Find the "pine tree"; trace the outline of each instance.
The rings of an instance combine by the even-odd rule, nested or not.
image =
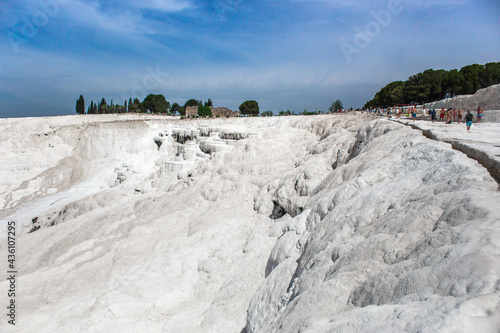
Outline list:
[[[124,112],[128,112],[127,103],[126,99],[124,102]]]

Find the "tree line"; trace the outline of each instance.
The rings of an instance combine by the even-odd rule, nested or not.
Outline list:
[[[500,62],[492,62],[484,65],[474,64],[463,67],[459,70],[455,69],[451,70],[437,70],[429,69],[415,75],[411,76],[405,81],[395,81],[388,84],[375,94],[374,98],[366,103],[364,108],[390,107],[399,104],[412,104],[416,103],[421,104],[435,101],[454,96],[468,94],[473,94],[480,89],[496,84],[500,83]]]
[[[142,113],[148,112],[155,113],[165,113],[170,114],[172,108],[170,104],[163,95],[159,94],[159,95],[150,94],[141,102],[138,98],[126,100],[122,105],[113,103],[112,99],[110,103],[107,103],[106,99],[103,97],[99,103],[93,101],[92,100],[85,113],[85,103],[83,95],[80,96],[76,103],[76,113],[81,114],[100,114],[123,113],[131,112]]]
[[[182,106],[177,103],[170,104],[162,94],[150,94],[141,102],[138,98],[125,100],[123,105],[114,104],[112,99],[109,105],[104,98],[98,103],[91,102],[85,112],[85,101],[82,94],[76,102],[76,113],[81,114],[100,114],[123,113],[144,113],[148,112],[158,114],[176,115],[177,113],[185,117],[185,111],[187,107],[196,106],[197,110],[198,116],[213,116],[210,107],[213,107],[213,103],[210,98],[205,102],[195,99],[190,99]],[[259,106],[257,102],[253,100],[243,102],[239,107],[239,111],[243,115],[255,116],[259,115]]]

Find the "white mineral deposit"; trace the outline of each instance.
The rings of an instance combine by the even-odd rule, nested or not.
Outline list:
[[[474,124],[469,134],[464,125],[423,122],[394,121],[364,113],[334,115],[180,120],[176,118],[132,115],[83,115],[36,118],[0,119],[0,253],[7,254],[7,223],[16,222],[17,320],[15,328],[0,320],[0,331],[33,332],[232,332],[236,333],[303,332],[467,332],[498,333],[500,329],[500,198],[497,171],[500,152],[500,124],[492,123]],[[0,260],[2,275],[9,270],[6,260]],[[2,278],[0,290],[9,290],[9,281]],[[7,314],[6,304],[2,303],[3,317]],[[461,151],[454,142],[466,144]]]

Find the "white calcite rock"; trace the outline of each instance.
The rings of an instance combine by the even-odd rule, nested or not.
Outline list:
[[[366,114],[244,118],[187,119],[126,114],[14,119],[0,119],[0,253],[6,258],[7,221],[16,221],[17,319],[15,329],[19,332],[398,332],[499,332],[500,216],[498,185],[490,173],[494,168],[481,161],[496,161],[500,144],[500,126],[493,124],[474,126],[471,134],[458,125],[416,123],[432,140],[417,129]],[[469,157],[444,140],[466,141]],[[1,320],[0,332],[14,328]],[[7,272],[7,260],[0,260],[0,271]],[[1,280],[0,291],[8,290],[8,281]]]

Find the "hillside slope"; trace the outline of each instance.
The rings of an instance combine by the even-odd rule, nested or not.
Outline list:
[[[489,87],[478,90],[474,95],[460,95],[452,98],[444,99],[440,101],[425,104],[427,109],[441,109],[443,106],[445,109],[452,108],[461,108],[465,110],[475,111],[479,107],[485,110],[500,110],[500,83]],[[499,122],[498,115],[495,119],[489,121]]]

